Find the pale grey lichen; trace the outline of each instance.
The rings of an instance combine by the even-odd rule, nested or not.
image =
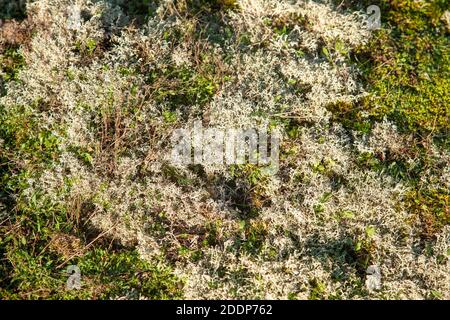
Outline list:
[[[267,232],[258,254],[251,254],[237,248],[232,235],[241,234],[239,212],[226,198],[226,187],[221,181],[232,178],[228,168],[204,168],[205,176],[201,177],[186,168],[178,168],[186,181],[195,183],[195,187],[182,185],[169,179],[164,170],[170,146],[166,143],[175,127],[165,123],[161,113],[165,103],[150,99],[145,84],[145,75],[138,72],[122,73],[122,68],[134,69],[145,63],[157,68],[169,61],[176,66],[192,67],[190,48],[183,44],[173,48],[164,38],[165,32],[186,22],[181,16],[170,13],[171,1],[162,1],[156,15],[140,29],[125,27],[129,21],[120,8],[107,1],[78,0],[77,5],[92,17],[73,28],[67,25],[67,7],[73,3],[67,0],[40,0],[28,4],[29,14],[38,26],[28,51],[23,52],[27,65],[19,74],[20,82],[9,85],[7,94],[0,103],[12,109],[16,105],[32,105],[39,98],[51,105],[48,111],[31,110],[39,114],[43,127],[63,126],[66,134],[60,135],[62,153],[57,163],[30,182],[30,189],[41,190],[55,202],[63,205],[76,198],[93,203],[92,223],[112,237],[137,247],[143,258],[150,260],[189,245],[202,252],[197,260],[181,259],[172,262],[178,275],[186,280],[185,298],[251,298],[284,299],[294,292],[297,298],[308,299],[313,278],[324,284],[323,297],[356,298],[425,298],[431,289],[438,291],[446,298],[450,298],[448,258],[443,262],[414,250],[416,240],[407,221],[409,215],[399,203],[409,187],[385,174],[362,170],[356,163],[357,153],[383,154],[389,151],[400,155],[409,138],[398,133],[393,125],[386,121],[377,125],[370,135],[351,134],[340,125],[331,123],[331,113],[325,108],[329,103],[354,101],[365,95],[356,67],[340,60],[327,60],[316,53],[321,43],[332,44],[338,39],[351,49],[364,44],[370,35],[362,26],[362,15],[338,13],[331,4],[312,1],[238,0],[240,10],[227,12],[227,19],[238,34],[245,31],[254,50],[245,50],[230,40],[225,48],[232,81],[224,82],[203,110],[206,122],[213,127],[247,127],[262,123],[271,124],[269,119],[292,115],[311,124],[302,128],[294,144],[286,142],[282,149],[291,151],[281,160],[280,172],[265,181],[264,191],[270,199],[270,204],[262,208],[259,217]],[[369,226],[373,227],[374,259],[383,277],[381,289],[371,293],[364,292],[359,272],[347,262],[340,246],[355,235],[363,234]],[[123,150],[114,150],[107,169],[99,130],[111,114],[119,120],[127,135]],[[306,17],[311,28],[296,25],[290,36],[278,36],[264,22],[264,18],[290,14],[296,13]],[[80,55],[72,49],[91,40],[98,44],[107,37],[111,37],[111,48],[87,64],[80,63]],[[198,246],[202,234],[189,234],[189,241],[181,239],[179,230],[199,230],[217,220],[223,240],[214,245]],[[449,226],[438,233],[434,252],[447,257],[449,243]],[[195,119],[199,106],[187,106],[179,121],[188,127]],[[87,165],[70,151],[73,147],[81,148],[92,156],[91,165]],[[434,183],[441,186],[449,184],[448,165]],[[288,80],[308,88],[301,94],[290,92]],[[115,112],[128,105],[139,108],[136,113],[125,116]],[[163,234],[156,234],[150,230],[162,220],[165,228]],[[71,182],[70,193],[62,193],[68,178]],[[345,183],[337,187],[334,176],[341,176]],[[223,48],[213,48],[214,55],[224,55]],[[296,50],[306,51],[307,56],[297,57]],[[436,157],[446,159],[449,155],[436,152]],[[141,51],[146,52],[146,61],[142,61]],[[342,213],[348,214],[343,223]],[[267,40],[265,46],[257,46]]]

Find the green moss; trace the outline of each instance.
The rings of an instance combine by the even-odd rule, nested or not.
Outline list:
[[[126,295],[135,291],[141,296],[152,299],[173,299],[182,297],[180,288],[183,286],[182,282],[173,275],[171,269],[162,263],[156,264],[147,262],[140,259],[139,254],[135,251],[128,251],[115,253],[108,250],[100,249],[96,249],[91,251],[79,260],[75,262],[78,266],[86,283],[92,282],[92,287],[86,289],[91,290],[100,287],[101,289],[97,297],[102,299]]]
[[[363,118],[361,111],[367,111],[368,108],[364,106],[356,106],[352,103],[344,102],[340,101],[340,102],[333,103],[326,106],[327,110],[329,110],[333,115],[333,120],[341,123],[345,128],[357,131],[363,133],[370,133],[373,126],[373,121],[369,119]]]
[[[193,15],[204,14],[212,13],[216,11],[223,11],[237,9],[238,5],[236,0],[185,0],[187,1],[182,1],[180,5],[180,9],[184,12],[188,12],[188,13]]]
[[[177,184],[177,185],[185,187],[189,186],[193,186],[196,182],[194,180],[189,178],[186,173],[185,173],[180,169],[171,165],[168,164],[164,164],[162,168],[162,172],[165,178],[166,178],[170,181]]]
[[[354,251],[356,255],[356,266],[360,273],[364,273],[367,267],[373,262],[374,258],[375,247],[375,243],[372,239],[376,232],[375,227],[371,226],[367,226],[365,229],[363,234],[356,236],[353,241],[354,247]]]
[[[264,221],[258,220],[253,221],[241,221],[240,225],[239,236],[235,240],[235,244],[239,250],[242,250],[248,254],[256,255],[261,253],[266,239],[268,235],[268,226]]]
[[[5,268],[5,261],[0,267],[9,272],[2,274],[0,295],[2,299],[107,299],[128,295],[132,298],[144,297],[151,299],[168,299],[181,298],[183,283],[173,275],[171,269],[162,263],[154,264],[141,260],[137,252],[133,251],[114,252],[110,250],[100,249],[91,250],[81,257],[75,258],[69,263],[80,267],[82,288],[78,290],[66,290],[66,283],[69,276],[66,272],[66,266],[57,266],[61,262],[56,255],[44,253],[39,255],[23,246],[10,242],[6,247],[6,260],[12,266]]]
[[[326,192],[320,197],[319,202],[314,205],[313,204],[313,209],[316,215],[319,215],[325,211],[325,204],[331,199],[332,195],[332,193],[330,192]]]
[[[241,211],[241,218],[246,219],[251,219],[257,217],[261,209],[266,206],[270,205],[271,201],[270,197],[267,193],[266,186],[269,176],[262,171],[260,167],[252,164],[248,164],[244,165],[234,165],[230,166],[230,174],[234,179],[229,183],[229,187],[237,191],[232,197],[235,207]]]
[[[163,116],[165,123],[171,124],[177,121],[177,114],[174,112],[168,111],[164,111],[163,114]]]
[[[440,17],[448,7],[448,2],[439,0],[422,3],[415,1],[382,1],[385,8],[382,13],[387,25],[391,30],[383,29],[372,39],[369,45],[357,52],[357,57],[364,72],[364,76],[371,89],[371,94],[362,104],[376,120],[386,116],[396,122],[401,129],[416,132],[433,132],[437,134],[442,133],[449,129],[448,117],[450,113],[449,104],[450,99],[448,94],[450,86],[450,40],[445,25],[440,21]]]
[[[210,101],[216,90],[217,86],[209,76],[198,73],[187,67],[178,68],[172,67],[168,67],[165,69],[151,70],[148,75],[148,83],[154,85],[155,87],[153,94],[155,100],[160,103],[165,102],[174,110],[181,106],[203,105]]]
[[[406,197],[405,202],[407,209],[411,215],[413,222],[417,218],[420,224],[420,235],[423,240],[432,240],[437,233],[441,231],[444,226],[450,224],[450,212],[449,208],[450,192],[447,190],[441,189],[419,188],[415,188],[408,193]]]
[[[0,106],[0,137],[4,142],[1,153],[5,153],[6,157],[14,156],[16,160],[22,160],[27,159],[36,162],[55,160],[58,156],[59,152],[59,139],[54,133],[59,128],[54,128],[54,131],[41,127],[39,119],[33,112],[34,109],[40,107],[40,102],[36,102],[36,105],[31,107],[19,106],[7,110],[2,106]]]
[[[16,188],[15,193],[19,196],[15,205],[15,211],[11,218],[11,224],[0,226],[0,250],[4,257],[0,264],[1,275],[0,280],[0,299],[71,299],[75,298],[90,299],[108,299],[133,293],[152,299],[161,299],[181,297],[182,283],[172,274],[171,269],[162,263],[154,264],[141,260],[137,252],[126,248],[102,248],[101,242],[81,255],[77,254],[68,257],[62,253],[51,249],[55,233],[62,233],[81,240],[84,232],[76,219],[72,219],[69,211],[65,206],[54,204],[51,199],[41,193],[36,192],[30,196],[30,201],[20,196],[21,192]],[[66,265],[76,265],[81,269],[82,279],[82,290],[66,291],[65,287],[68,276],[65,271]],[[23,181],[16,186],[26,186]],[[27,179],[28,175],[22,175],[22,179]]]
[[[81,160],[84,164],[88,166],[92,166],[93,160],[93,152],[85,148],[77,146],[69,146],[68,149],[68,151],[72,152],[76,157],[77,159]]]
[[[316,278],[310,280],[310,291],[308,299],[311,300],[321,300],[326,298],[326,286],[323,282]]]
[[[409,0],[383,0],[373,2],[339,1],[339,7],[354,10],[364,10],[369,4],[380,5],[383,28],[374,33],[368,44],[351,53],[351,57],[363,72],[362,79],[366,84],[369,94],[364,100],[357,103],[338,103],[328,106],[336,121],[342,122],[346,128],[366,133],[370,132],[373,122],[381,120],[385,117],[396,123],[399,129],[417,134],[432,134],[436,137],[448,141],[450,106],[449,102],[450,74],[450,41],[448,29],[440,18],[450,5],[444,0],[436,0],[425,2],[420,2]],[[362,114],[369,114],[368,118]]]
[[[310,23],[305,16],[302,15],[295,12],[290,12],[290,13],[282,15],[267,17],[263,19],[264,24],[272,28],[273,31],[280,36],[287,35],[297,26],[302,26],[308,28],[310,27]]]
[[[381,174],[385,174],[389,175],[395,179],[400,180],[415,187],[420,179],[421,174],[426,168],[424,164],[427,160],[425,155],[419,155],[416,162],[408,162],[401,159],[390,159],[389,157],[385,157],[368,152],[357,154],[356,163],[361,169],[375,171]]]
[[[81,56],[86,57],[92,56],[98,45],[97,41],[91,38],[88,38],[85,42],[77,41],[75,44],[75,51],[79,53]]]
[[[25,60],[19,49],[20,48],[8,48],[4,53],[0,55],[0,69],[3,74],[3,79],[6,81],[17,81],[19,72],[25,65]]]

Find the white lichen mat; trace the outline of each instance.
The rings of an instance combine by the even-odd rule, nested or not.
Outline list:
[[[295,143],[285,138],[281,150],[289,150],[280,159],[280,171],[264,181],[263,192],[271,204],[263,206],[256,221],[266,232],[257,255],[238,248],[230,235],[242,231],[238,211],[228,201],[225,181],[231,177],[229,167],[204,167],[205,176],[201,178],[186,168],[178,168],[196,187],[184,186],[170,180],[164,172],[170,150],[170,135],[177,128],[165,122],[160,111],[164,106],[147,97],[144,74],[122,70],[139,70],[143,62],[158,68],[168,63],[187,68],[192,64],[189,43],[168,44],[165,34],[177,26],[183,28],[191,23],[172,11],[171,0],[162,1],[152,19],[140,28],[131,27],[128,17],[111,1],[78,0],[74,5],[90,19],[83,19],[80,24],[67,23],[75,2],[66,0],[40,0],[28,5],[28,14],[38,27],[29,47],[23,49],[27,67],[19,73],[20,82],[10,84],[6,95],[0,102],[12,111],[18,106],[35,106],[37,101],[45,101],[51,107],[43,110],[29,107],[43,126],[55,131],[62,143],[62,157],[40,176],[30,181],[30,195],[38,189],[56,203],[91,202],[93,207],[91,220],[96,226],[124,244],[137,247],[143,258],[156,261],[191,245],[201,252],[196,259],[174,259],[175,273],[185,280],[184,294],[187,299],[261,298],[265,299],[308,298],[312,286],[328,298],[424,298],[431,289],[441,292],[444,298],[450,299],[450,271],[448,262],[441,264],[414,249],[417,240],[400,200],[408,188],[386,174],[364,171],[357,166],[355,152],[382,152],[401,147],[403,142],[393,125],[386,121],[379,123],[369,136],[349,132],[331,121],[331,114],[325,107],[331,103],[356,101],[365,95],[364,88],[358,79],[358,69],[337,55],[328,60],[316,54],[321,46],[339,41],[349,50],[364,45],[371,35],[364,27],[362,13],[341,14],[330,4],[318,1],[238,0],[240,10],[226,12],[226,19],[235,32],[245,32],[247,42],[255,44],[250,50],[231,38],[222,46],[209,42],[208,49],[218,57],[228,57],[223,65],[233,81],[224,81],[206,107],[187,106],[180,112],[178,125],[189,126],[201,111],[205,125],[221,127],[243,127],[270,123],[270,116],[293,116],[308,124],[302,127]],[[353,268],[345,254],[346,239],[369,233],[374,245],[374,262],[381,275],[380,281],[365,290],[366,277]],[[127,104],[139,106],[139,111],[131,116],[115,113],[126,141],[119,145],[112,161],[102,155],[102,138],[97,129],[105,124],[102,110],[117,111]],[[308,28],[299,25],[288,35],[277,35],[265,22],[266,16],[283,17],[293,13],[305,17],[309,22]],[[92,39],[99,43],[110,36],[114,45],[85,65],[73,48]],[[434,251],[446,256],[450,230],[447,225],[438,235]],[[204,229],[212,224],[216,226],[215,245],[200,246]],[[337,188],[332,178],[316,169],[318,162],[346,182]],[[90,166],[70,152],[75,147],[91,151]],[[285,79],[309,89],[305,94],[292,94]],[[436,182],[448,186],[450,173],[445,168]],[[165,232],[155,232],[153,226],[163,223]],[[148,60],[141,61],[143,51]]]

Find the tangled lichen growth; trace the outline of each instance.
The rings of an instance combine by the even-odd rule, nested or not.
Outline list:
[[[326,1],[237,0],[233,1],[101,1],[79,0],[76,9],[69,0],[42,0],[28,3],[27,14],[34,31],[29,44],[20,46],[20,64],[7,64],[5,94],[0,100],[0,155],[1,165],[0,222],[0,252],[7,257],[0,269],[5,276],[0,282],[0,296],[36,298],[32,288],[43,287],[42,297],[215,298],[319,299],[404,298],[449,298],[449,230],[448,219],[449,151],[433,141],[433,136],[423,137],[400,131],[391,119],[373,119],[352,109],[374,93],[362,80],[361,67],[352,57],[356,49],[370,45],[373,34],[363,27],[364,12],[344,11]],[[170,163],[170,138],[175,129],[189,126],[199,118],[204,125],[222,128],[266,125],[283,133],[279,172],[268,176],[252,165],[215,167],[206,165],[175,166]],[[85,275],[85,288],[79,292],[64,293],[64,275],[54,275],[69,264],[78,264]],[[379,291],[369,292],[365,286],[365,270],[373,263],[380,267],[383,285]],[[71,28],[66,21],[74,9],[81,11],[79,28]],[[355,122],[341,113],[355,114]],[[356,125],[370,118],[370,125]]]

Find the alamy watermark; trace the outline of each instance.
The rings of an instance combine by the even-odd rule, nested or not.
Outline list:
[[[238,164],[253,164],[261,166],[269,173],[277,173],[279,166],[279,156],[280,134],[275,130],[269,133],[267,127],[263,126],[249,129],[235,128],[222,129],[213,127],[204,128],[201,121],[195,121],[191,128],[176,129],[172,136],[172,141],[173,147],[171,155],[172,164],[181,165],[198,164],[215,166]]]
[[[67,273],[69,276],[66,282],[66,289],[69,290],[77,290],[81,289],[81,272],[80,268],[76,265],[70,265],[67,269]]]
[[[368,30],[377,30],[381,28],[381,11],[379,6],[375,5],[371,5],[367,8],[366,13],[369,15],[366,22],[366,26]]]

